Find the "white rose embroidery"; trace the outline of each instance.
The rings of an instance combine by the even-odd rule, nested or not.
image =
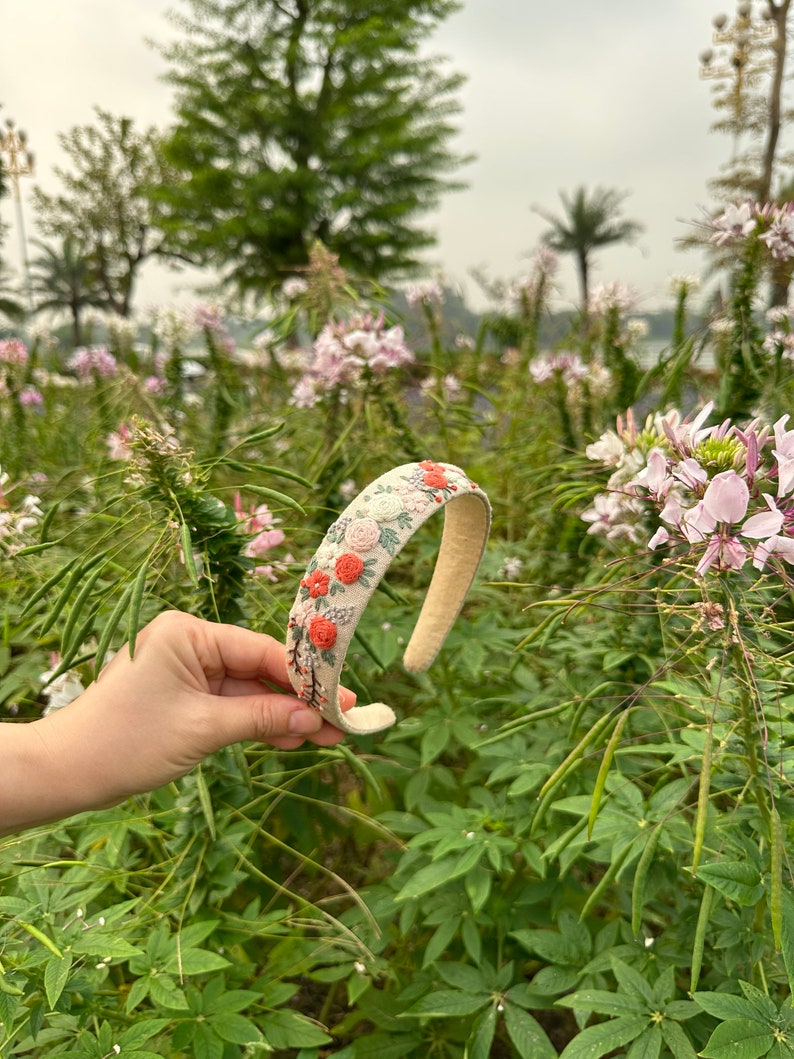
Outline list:
[[[388,493],[384,492],[373,497],[367,504],[369,515],[373,518],[380,522],[387,522],[396,519],[405,509],[402,500],[394,493]]]

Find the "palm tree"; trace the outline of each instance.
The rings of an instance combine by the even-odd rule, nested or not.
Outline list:
[[[66,309],[71,316],[74,346],[79,346],[82,340],[81,313],[88,307],[105,307],[107,302],[99,287],[96,271],[79,242],[73,236],[64,236],[59,247],[36,240],[35,244],[41,252],[31,263],[31,291],[35,299],[35,313],[50,309]]]
[[[13,280],[11,271],[0,257],[0,317],[5,317],[10,323],[19,323],[23,321],[25,316],[25,310],[18,292],[13,287]]]
[[[541,238],[546,245],[561,253],[572,253],[575,257],[579,279],[583,310],[586,314],[590,294],[589,283],[592,255],[595,250],[616,242],[632,242],[645,228],[640,223],[620,216],[622,204],[629,193],[610,188],[596,187],[590,195],[586,187],[580,185],[570,197],[564,192],[560,193],[565,215],[560,218],[537,207],[532,207],[552,226]]]

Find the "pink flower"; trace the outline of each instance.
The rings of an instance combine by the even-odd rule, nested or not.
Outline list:
[[[345,542],[351,550],[359,553],[371,551],[379,542],[381,532],[379,524],[372,517],[365,517],[351,521],[345,531]]]
[[[0,341],[0,362],[8,363],[12,365],[21,366],[27,363],[28,357],[28,352],[24,342],[18,339],[4,339]]]
[[[24,406],[41,406],[43,403],[43,397],[40,391],[34,385],[28,385],[23,388],[19,395],[19,403]]]
[[[716,474],[709,484],[703,498],[704,508],[715,521],[731,524],[737,523],[743,519],[746,513],[749,501],[749,490],[746,482],[732,470]]]
[[[279,529],[270,529],[260,533],[246,546],[245,553],[247,557],[257,557],[262,555],[274,547],[281,544],[285,539],[285,535],[283,531]]]

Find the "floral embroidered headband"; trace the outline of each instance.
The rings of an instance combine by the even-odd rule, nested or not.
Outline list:
[[[361,734],[378,732],[394,724],[396,717],[390,706],[378,702],[342,711],[337,700],[341,668],[360,617],[392,560],[424,522],[441,507],[447,508],[439,553],[428,591],[402,661],[408,671],[419,672],[429,668],[456,618],[470,588],[484,550],[490,526],[491,508],[486,494],[457,467],[428,460],[396,467],[372,482],[331,525],[306,570],[289,617],[287,633],[288,673],[296,693],[330,722],[344,731]]]

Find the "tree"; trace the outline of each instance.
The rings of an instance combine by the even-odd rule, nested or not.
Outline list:
[[[40,241],[34,241],[40,252],[32,261],[30,270],[31,292],[35,300],[35,312],[50,310],[66,310],[71,317],[73,344],[78,347],[82,342],[81,314],[88,307],[105,307],[107,303],[99,285],[97,273],[89,258],[76,238],[65,235],[59,245],[53,246]]]
[[[58,139],[73,164],[73,171],[54,169],[64,186],[62,194],[50,195],[35,187],[33,194],[40,227],[45,236],[74,241],[73,248],[79,246],[94,271],[108,307],[120,315],[129,316],[136,280],[143,262],[162,253],[163,235],[157,225],[157,209],[145,192],[148,186],[169,180],[171,175],[160,154],[160,136],[153,127],[138,133],[131,118],[117,117],[96,107],[97,124],[76,126]]]
[[[187,39],[161,50],[171,65],[168,80],[175,86],[177,122],[165,146],[166,159],[181,172],[180,179],[153,189],[172,248],[197,264],[216,266],[225,280],[240,291],[260,290],[305,267],[317,241],[336,254],[343,269],[371,278],[394,278],[416,268],[418,252],[435,242],[432,233],[419,225],[419,217],[435,206],[444,190],[462,185],[444,177],[465,161],[447,148],[455,129],[450,120],[461,110],[454,95],[464,78],[442,72],[439,59],[420,57],[420,46],[433,28],[459,5],[459,0],[382,0],[376,5],[354,0],[189,0],[193,17],[179,20]]]
[[[579,279],[583,313],[587,311],[590,291],[589,282],[593,252],[608,245],[619,242],[632,242],[644,229],[640,223],[620,216],[622,204],[629,193],[610,188],[596,187],[590,195],[584,186],[579,186],[570,197],[564,192],[560,193],[565,215],[560,218],[535,206],[535,210],[552,226],[542,237],[544,244],[559,252],[574,254]]]
[[[791,151],[783,151],[783,133],[794,115],[794,111],[784,105],[784,85],[791,75],[788,69],[788,21],[792,0],[767,0],[759,17],[750,0],[741,0],[733,20],[722,14],[714,19],[714,48],[707,49],[700,56],[702,76],[714,81],[713,104],[718,116],[711,130],[729,134],[732,139],[731,159],[722,168],[721,175],[709,182],[709,186],[719,203],[747,199],[762,202],[792,202],[792,183],[790,172],[794,157]],[[766,263],[770,280],[770,305],[786,305],[791,279],[791,263],[769,258]],[[730,267],[731,260],[717,250],[712,255],[719,267]],[[683,241],[684,246],[703,245],[697,234]]]

